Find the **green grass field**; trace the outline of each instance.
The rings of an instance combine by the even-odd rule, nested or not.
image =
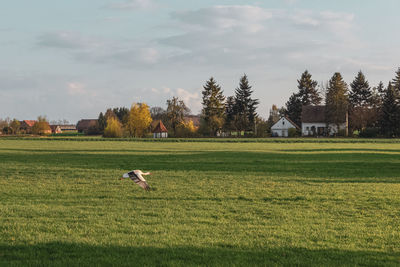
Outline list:
[[[192,266],[202,265],[213,266],[295,265],[306,266],[400,266],[400,143],[275,143],[151,142],[24,140],[0,139],[0,265],[111,266]],[[151,171],[153,175],[147,179],[154,191],[146,192],[129,180],[119,181],[121,174],[132,169]]]

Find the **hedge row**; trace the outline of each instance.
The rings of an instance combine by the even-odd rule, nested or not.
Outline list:
[[[400,139],[376,139],[342,138],[168,138],[164,139],[142,138],[114,138],[92,137],[77,137],[73,138],[69,137],[41,137],[1,136],[0,139],[7,140],[34,140],[57,141],[105,141],[141,142],[205,142],[228,143],[400,143]]]

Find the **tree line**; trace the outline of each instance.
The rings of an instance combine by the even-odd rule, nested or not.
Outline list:
[[[253,89],[246,74],[240,78],[239,83],[232,96],[225,96],[222,88],[213,77],[205,82],[202,92],[202,108],[201,113],[198,117],[201,122],[196,126],[190,118],[190,110],[184,102],[176,96],[166,101],[166,109],[159,107],[150,107],[145,103],[134,103],[130,109],[125,107],[111,108],[99,114],[97,122],[88,129],[87,134],[101,134],[106,137],[145,137],[152,131],[152,121],[161,120],[169,131],[169,135],[173,137],[232,136],[265,137],[270,135],[271,126],[277,122],[282,116],[287,116],[300,127],[302,119],[301,117],[303,106],[325,104],[325,115],[326,123],[339,126],[343,121],[343,117],[348,116],[349,128],[349,134],[364,137],[373,137],[377,136],[394,137],[400,136],[400,67],[393,78],[386,87],[382,82],[372,88],[363,72],[359,71],[349,87],[339,72],[335,73],[326,84],[318,84],[307,70],[302,73],[298,82],[297,91],[291,95],[284,107],[279,108],[273,104],[267,121],[257,114],[259,100],[253,97]],[[0,127],[4,133],[17,134],[19,127],[19,120],[0,120]],[[45,125],[46,117],[40,117],[37,125]]]
[[[256,112],[260,100],[251,98],[253,92],[246,75],[241,78],[234,96],[224,97],[222,88],[212,76],[203,86],[202,97],[202,103],[203,107],[200,117],[200,125],[195,126],[191,116],[191,111],[183,101],[177,97],[173,97],[166,101],[166,109],[159,107],[149,107],[146,103],[133,104],[131,109],[124,107],[114,108],[110,108],[99,114],[97,124],[92,126],[87,133],[92,134],[101,134],[106,137],[119,137],[123,136],[132,137],[143,137],[151,132],[151,125],[153,121],[162,121],[169,131],[169,135],[173,137],[185,137],[220,136],[224,133],[229,132],[253,133],[257,123],[260,119]]]
[[[400,136],[400,68],[396,71],[394,79],[390,81],[386,87],[382,81],[375,87],[371,87],[366,77],[362,71],[359,71],[349,87],[340,73],[336,72],[326,84],[318,85],[317,81],[313,80],[311,75],[307,70],[303,73],[298,81],[298,88],[297,92],[293,93],[280,113],[287,116],[294,122],[300,126],[302,118],[301,117],[303,106],[312,105],[319,105],[324,102],[326,123],[336,125],[340,125],[347,113],[349,126],[349,135],[357,135],[363,137],[396,137]]]

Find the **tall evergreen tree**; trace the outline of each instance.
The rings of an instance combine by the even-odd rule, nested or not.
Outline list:
[[[358,130],[360,131],[367,127],[374,119],[372,109],[372,91],[370,87],[369,83],[366,79],[365,75],[360,70],[357,75],[353,81],[350,85],[351,89],[349,93],[349,128],[353,130]]]
[[[399,105],[398,100],[399,96],[397,92],[390,81],[383,100],[381,111],[380,121],[381,131],[383,135],[391,137],[395,136],[399,134]]]
[[[225,129],[228,131],[230,131],[234,129],[235,115],[235,98],[232,96],[228,96],[230,97],[227,97],[225,105]]]
[[[360,71],[359,71],[353,82],[350,85],[351,89],[349,94],[349,98],[351,107],[364,107],[369,106],[372,93],[369,83],[366,79],[365,75]]]
[[[386,92],[385,87],[382,81],[380,81],[377,87],[376,88],[376,89],[378,93],[381,97],[383,100],[383,96],[384,96]]]
[[[105,128],[106,128],[107,124],[107,120],[105,116],[104,116],[102,112],[100,112],[98,119],[97,125],[98,123],[98,129],[100,133],[103,133]]]
[[[289,99],[286,104],[286,108],[287,112],[286,115],[294,122],[299,125],[301,125],[301,120],[302,106],[313,105],[318,105],[322,102],[322,98],[319,93],[317,87],[319,82],[312,80],[312,76],[307,70],[302,73],[301,77],[298,81],[298,92],[293,94]]]
[[[300,98],[302,105],[306,106],[307,105],[318,105],[321,103],[322,99],[319,93],[317,88],[318,84],[318,82],[314,80],[312,80],[312,75],[306,70],[301,76],[300,80],[298,80],[298,97]]]
[[[393,80],[392,85],[393,89],[399,94],[400,94],[400,68],[398,68],[398,70],[396,72],[396,76]]]
[[[340,73],[335,73],[329,82],[326,95],[326,109],[325,107],[326,113],[325,115],[327,124],[334,124],[339,132],[341,124],[346,121],[348,109],[349,102],[348,97],[348,87],[342,77]]]
[[[124,107],[119,107],[121,108],[114,108],[113,111],[114,113],[122,124],[126,124],[128,121],[128,119],[130,111],[128,108]]]
[[[302,102],[298,94],[294,93],[293,93],[286,104],[286,114],[292,121],[298,125],[301,125]]]
[[[202,103],[203,107],[202,111],[203,119],[207,127],[210,131],[210,135],[216,135],[217,132],[223,127],[224,123],[225,99],[223,92],[221,88],[212,76],[206,83],[203,88],[202,96],[203,94]]]
[[[236,128],[240,131],[245,131],[254,128],[255,119],[257,116],[256,110],[259,103],[259,99],[254,99],[251,97],[253,92],[252,87],[250,85],[246,74],[241,77],[240,81],[239,86],[235,91],[235,114],[237,118],[236,123]]]

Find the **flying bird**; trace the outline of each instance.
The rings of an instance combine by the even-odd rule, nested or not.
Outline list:
[[[149,185],[148,185],[146,180],[143,177],[143,175],[149,175],[152,173],[148,172],[145,173],[140,170],[134,170],[124,174],[123,175],[121,179],[128,178],[129,178],[141,187],[147,191],[151,190],[150,189]]]

